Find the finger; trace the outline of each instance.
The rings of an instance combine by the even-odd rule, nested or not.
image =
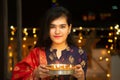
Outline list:
[[[40,65],[39,67],[44,68],[42,69],[47,69],[45,65]]]
[[[39,76],[40,78],[44,78],[48,76],[50,76],[50,75],[45,73],[39,72]]]
[[[39,72],[48,73],[49,70],[44,67],[39,66],[41,67],[39,67]]]
[[[83,67],[82,66],[80,64],[75,66],[77,70],[78,69]]]
[[[40,75],[49,75],[45,72],[40,71],[39,74]]]
[[[39,70],[38,74],[40,78],[43,78],[47,76],[51,76],[48,74],[48,70],[40,66],[38,72]]]
[[[73,74],[74,77],[79,78],[84,76],[84,71],[80,70],[76,72],[74,73],[76,74]]]
[[[84,74],[84,72],[81,66],[79,66],[80,67],[75,69],[75,75],[81,75],[81,74]],[[78,66],[77,66],[78,67]]]

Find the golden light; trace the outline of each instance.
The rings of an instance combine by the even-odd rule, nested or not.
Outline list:
[[[79,40],[78,39],[78,43],[81,43],[83,41]]]
[[[38,41],[34,41],[34,44],[38,43],[36,42]]]
[[[14,31],[11,31],[11,35],[15,35]]]
[[[118,32],[120,32],[120,29],[118,29]]]
[[[73,32],[76,32],[76,29],[73,29]]]
[[[110,30],[113,30],[113,26],[110,26]]]
[[[99,57],[99,60],[102,60],[103,58],[104,57]]]
[[[114,41],[112,39],[108,39],[108,42],[112,43]]]
[[[107,53],[110,54],[110,50],[108,50]]]
[[[12,71],[12,69],[14,68],[10,67],[10,71]]]
[[[72,68],[72,65],[68,66],[71,68]]]
[[[110,49],[113,50],[113,46],[111,46]]]
[[[27,32],[23,33],[27,36],[28,36],[28,33]]]
[[[11,24],[10,29],[13,29],[11,30],[15,31],[15,27],[12,25]]]
[[[117,37],[114,37],[115,40],[117,40]]]
[[[79,29],[82,30],[83,29],[80,25]]]
[[[109,36],[112,36],[112,33],[109,33]]]
[[[36,33],[36,30],[38,29],[34,28],[33,29],[33,33]]]
[[[13,55],[13,53],[11,52],[9,52],[9,57],[12,57]]]
[[[115,27],[115,29],[119,29],[119,26],[118,23]]]
[[[23,33],[26,33],[27,32],[27,28],[24,28],[23,31]]]
[[[11,25],[10,28],[13,29],[14,27],[15,26]]]
[[[22,47],[25,48],[26,46],[27,45],[23,44]]]
[[[28,39],[25,37],[23,37],[23,40],[26,41]]]
[[[116,32],[116,35],[119,35],[119,32]]]
[[[109,58],[104,59],[107,61],[109,61]]]
[[[36,34],[33,35],[35,39],[37,36]]]
[[[54,70],[56,68],[55,64],[54,66]]]
[[[12,36],[10,39],[11,41],[15,39],[13,38]]]
[[[83,39],[82,35],[81,37],[80,35],[80,39]]]
[[[110,74],[108,72],[107,77],[110,77]]]

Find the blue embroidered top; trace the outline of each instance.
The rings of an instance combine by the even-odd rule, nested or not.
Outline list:
[[[74,65],[81,64],[82,67],[84,71],[85,75],[85,79],[86,79],[86,75],[87,65],[87,55],[85,51],[81,48],[79,48],[75,46],[70,46],[66,48],[67,49],[62,50],[62,54],[60,58],[57,57],[56,52],[58,50],[54,49],[46,48],[46,52],[47,54],[46,55],[48,64],[54,64],[52,63],[56,64],[54,63],[66,64],[70,64]],[[63,75],[61,76],[55,76],[51,77],[51,80],[57,80],[55,79],[60,80],[78,80],[72,76],[68,75]]]

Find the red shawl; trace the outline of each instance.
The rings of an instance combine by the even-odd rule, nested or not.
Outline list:
[[[42,64],[46,65],[47,64],[46,55],[44,49],[36,48],[34,48],[34,49],[30,51],[29,55],[21,61],[15,65],[12,76],[12,79],[10,80],[35,80],[34,77],[33,73],[35,69],[40,65],[38,64]]]

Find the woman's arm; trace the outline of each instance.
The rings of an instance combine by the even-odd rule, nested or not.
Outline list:
[[[40,50],[41,49],[36,48],[31,51],[30,52],[28,56],[21,61],[16,64],[14,68],[12,76],[12,80],[18,80],[18,79],[22,80],[26,80],[33,79],[35,77],[34,72],[36,68],[37,70],[37,66],[38,67],[40,63],[40,59],[41,59],[39,55],[41,55],[44,60],[45,63],[46,64],[45,60],[46,62],[46,58],[44,54],[45,54],[45,52]],[[43,62],[42,62],[41,60],[42,64],[45,64]]]
[[[83,70],[81,65],[79,64],[75,66],[75,73],[72,75],[78,79],[76,80],[85,80],[85,77],[84,70]]]

